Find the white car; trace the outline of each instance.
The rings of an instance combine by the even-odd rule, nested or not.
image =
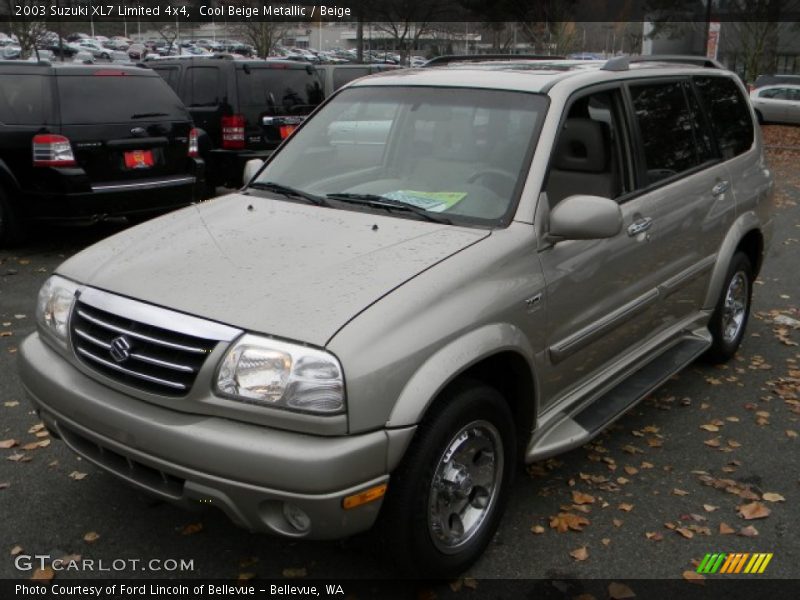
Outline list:
[[[800,124],[800,85],[776,84],[755,89],[749,95],[756,114],[760,123],[783,123]]]

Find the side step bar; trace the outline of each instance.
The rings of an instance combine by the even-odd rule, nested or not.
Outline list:
[[[560,420],[541,437],[528,451],[526,459],[529,462],[549,457],[586,443],[674,375],[701,355],[711,344],[710,335],[706,330],[703,335],[693,333],[635,370],[577,413],[573,415],[562,414]]]

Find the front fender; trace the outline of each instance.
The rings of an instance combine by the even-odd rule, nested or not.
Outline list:
[[[501,352],[512,351],[522,356],[533,372],[534,352],[526,336],[516,327],[507,323],[487,324],[448,343],[433,354],[422,364],[408,381],[402,390],[386,424],[387,428],[406,427],[419,422],[432,402],[447,385],[471,366],[486,358]]]

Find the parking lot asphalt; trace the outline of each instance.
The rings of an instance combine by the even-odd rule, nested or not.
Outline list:
[[[743,346],[734,361],[720,368],[697,363],[678,375],[587,446],[519,472],[501,528],[483,558],[465,575],[478,580],[496,578],[679,578],[709,552],[768,552],[774,555],[762,578],[798,577],[800,538],[795,535],[800,509],[800,333],[788,319],[800,319],[798,260],[800,253],[800,152],[782,149],[770,152],[770,164],[776,175],[775,236],[753,294],[754,310]],[[45,554],[55,558],[78,555],[84,559],[192,560],[192,570],[167,572],[137,568],[98,573],[55,573],[58,580],[74,577],[161,577],[335,579],[388,578],[395,575],[369,538],[334,542],[299,542],[250,533],[233,526],[221,512],[192,513],[147,498],[68,451],[63,443],[44,435],[24,395],[17,373],[16,351],[23,338],[34,330],[34,303],[39,286],[64,258],[124,227],[125,223],[105,223],[87,229],[40,229],[24,247],[0,251],[0,441],[16,439],[16,446],[0,449],[0,578],[29,578],[33,571],[16,569],[14,555]]]

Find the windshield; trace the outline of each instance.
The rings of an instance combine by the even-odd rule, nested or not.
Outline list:
[[[547,103],[545,96],[516,92],[456,88],[384,87],[348,88],[334,98],[286,143],[258,176],[256,184],[279,184],[319,197],[332,199],[335,207],[359,210],[367,206],[383,206],[381,199],[410,206],[415,211],[392,211],[396,216],[419,217],[419,210],[446,218],[447,222],[493,226],[508,221],[516,204]]]

